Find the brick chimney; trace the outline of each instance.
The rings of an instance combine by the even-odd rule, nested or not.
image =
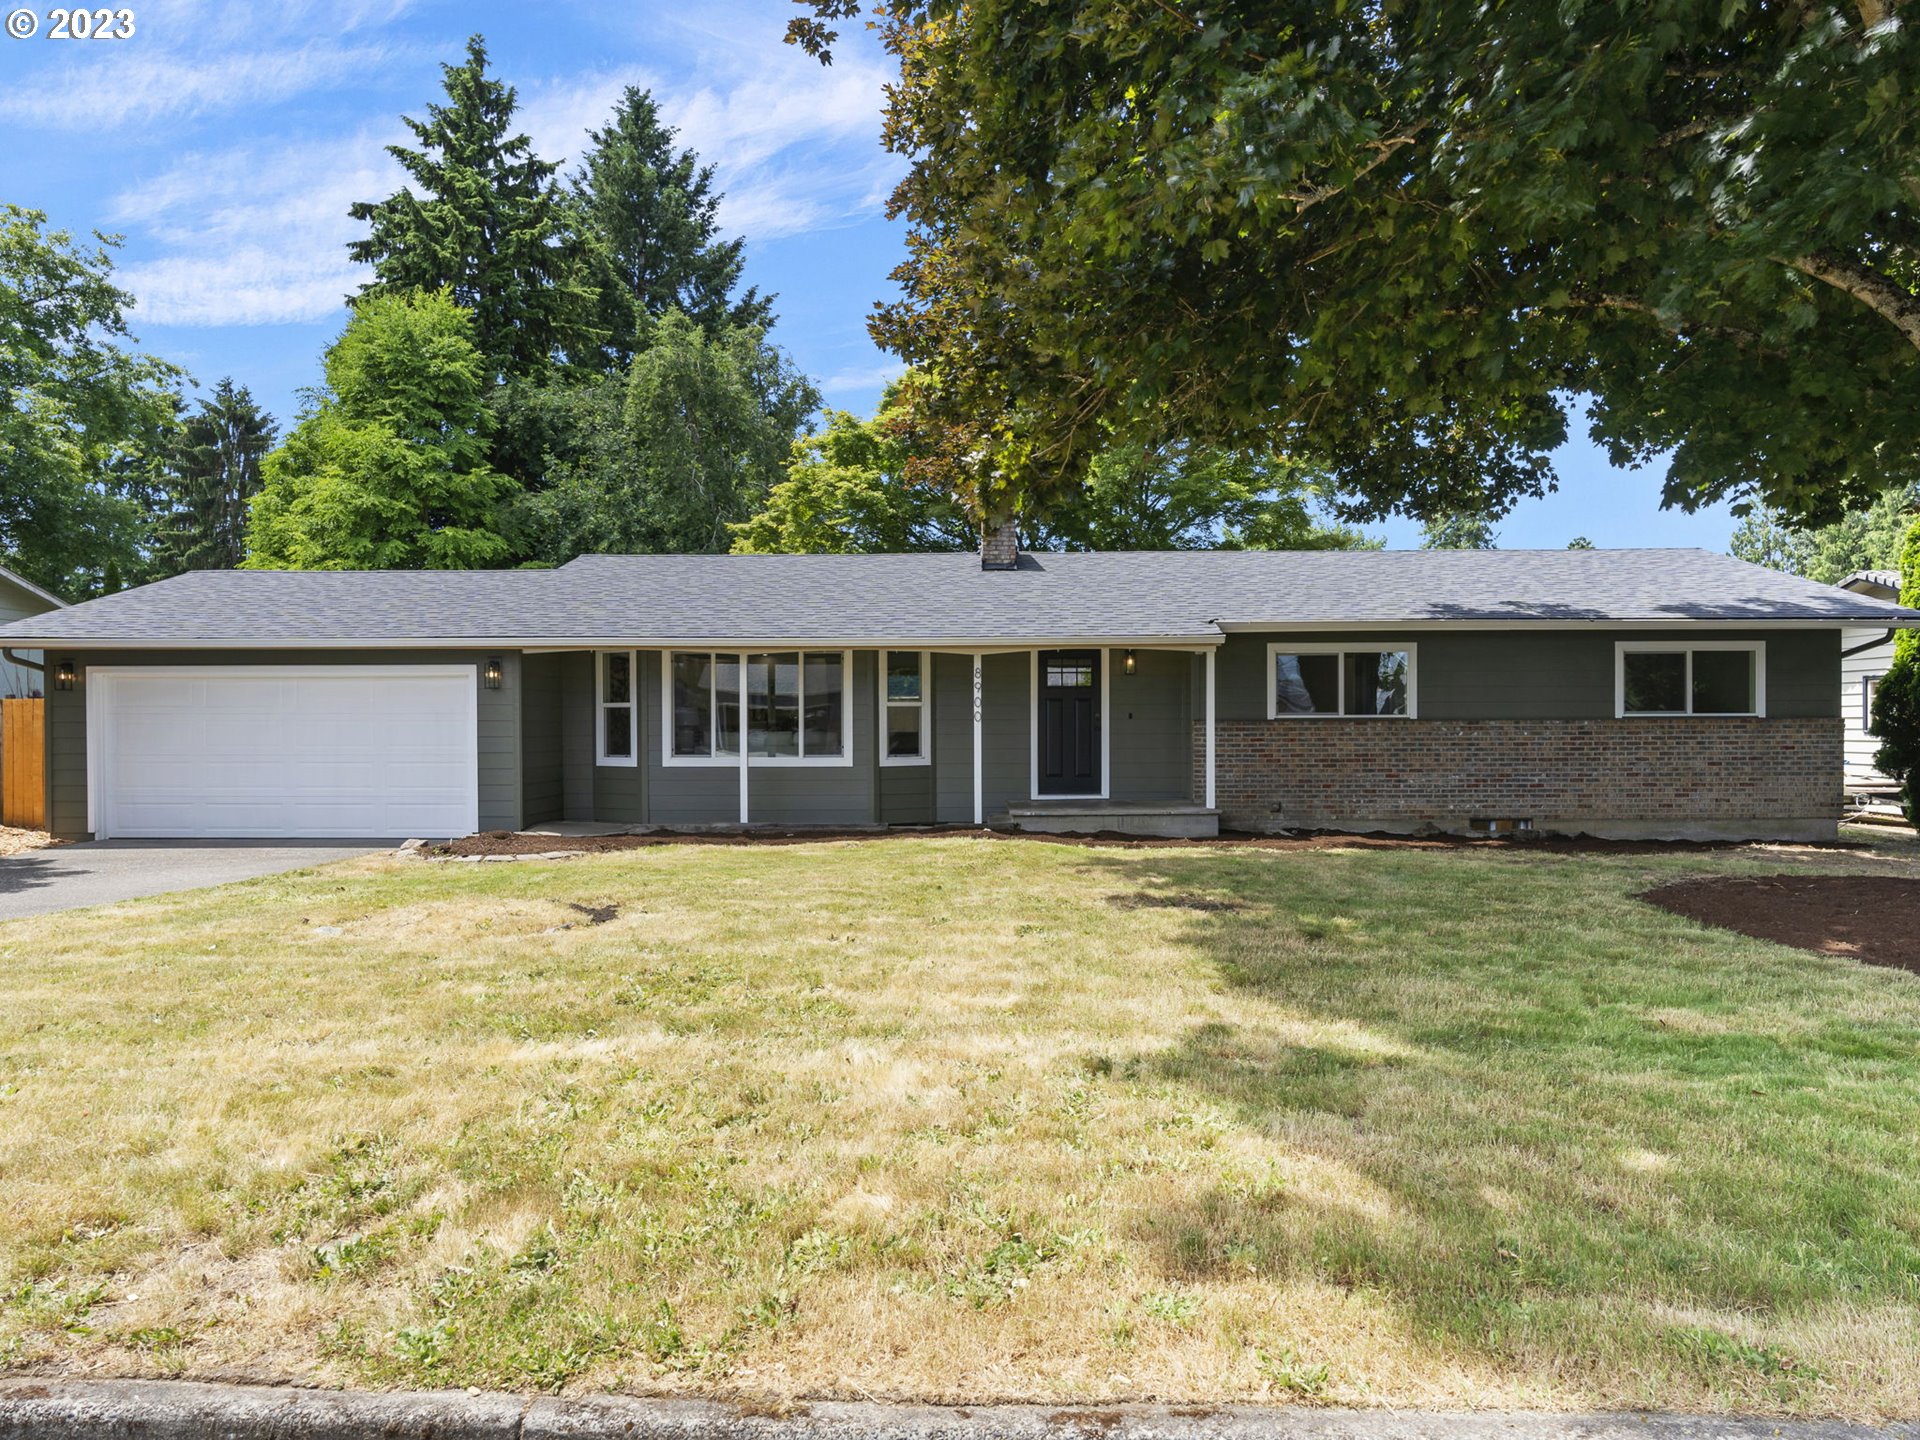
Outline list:
[[[1016,523],[1010,518],[997,523],[983,522],[981,529],[980,561],[982,570],[1012,570],[1018,568],[1019,542]]]

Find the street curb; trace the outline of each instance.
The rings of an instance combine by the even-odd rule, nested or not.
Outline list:
[[[396,1440],[1920,1440],[1920,1425],[1630,1414],[1564,1415],[1517,1412],[1430,1412],[1144,1406],[1088,1407],[1005,1406],[946,1407],[837,1402],[798,1404],[778,1415],[720,1402],[616,1397],[562,1398],[457,1392],[347,1392],[173,1381],[20,1379],[0,1379],[0,1440]]]

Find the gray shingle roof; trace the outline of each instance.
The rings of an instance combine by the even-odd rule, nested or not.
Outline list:
[[[974,555],[798,556],[589,556],[550,572],[197,572],[0,628],[0,644],[238,646],[756,642],[943,644],[1214,641],[1224,629],[1463,624],[1875,623],[1920,625],[1920,613],[1697,549],[1548,551],[1172,552],[1023,555],[1016,572],[982,572]]]

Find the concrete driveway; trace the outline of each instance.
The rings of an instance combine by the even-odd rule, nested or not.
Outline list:
[[[199,888],[298,869],[393,847],[369,841],[182,841],[110,840],[57,846],[0,857],[0,921],[140,897]]]

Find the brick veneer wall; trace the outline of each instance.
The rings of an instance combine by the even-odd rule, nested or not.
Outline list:
[[[1371,828],[1464,830],[1472,818],[1530,818],[1542,829],[1605,834],[1807,836],[1831,833],[1840,815],[1843,723],[1837,718],[1692,718],[1617,720],[1301,720],[1220,722],[1216,734],[1216,799],[1224,824],[1234,828]],[[1195,794],[1203,786],[1204,728],[1195,725]]]

